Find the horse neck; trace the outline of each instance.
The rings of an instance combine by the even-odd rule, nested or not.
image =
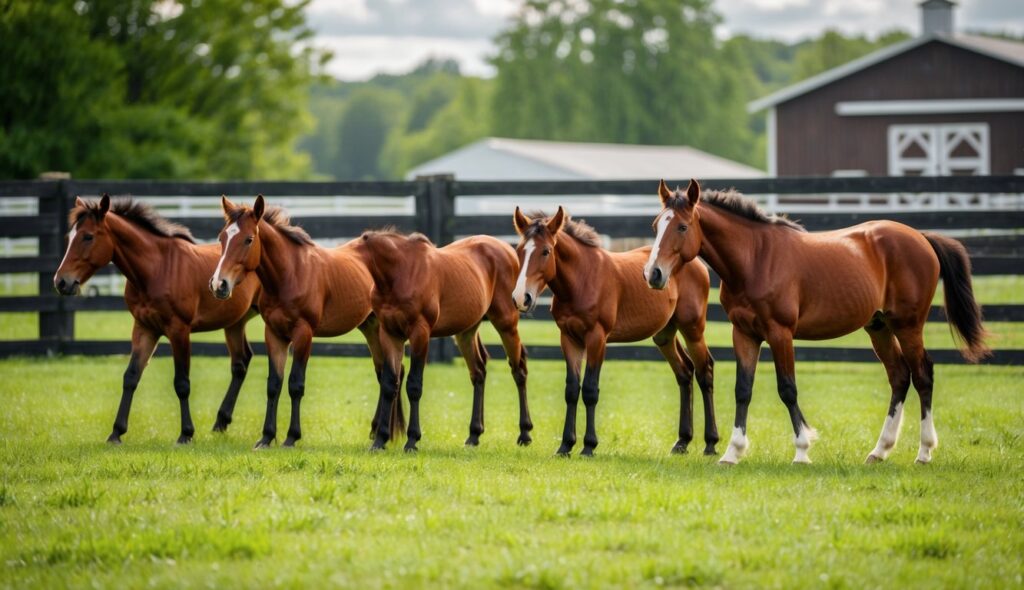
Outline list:
[[[303,245],[296,244],[285,236],[275,227],[261,219],[259,227],[260,251],[260,261],[255,271],[261,282],[263,290],[275,294],[279,293],[281,288],[290,278],[298,267],[296,263]]]
[[[768,231],[778,229],[771,226],[752,222],[713,206],[702,205],[700,216],[700,225],[703,236],[699,254],[719,276],[723,282],[734,288],[739,288],[751,278],[755,270],[754,260],[750,253],[760,249],[758,245]]]
[[[571,236],[563,235],[556,244],[554,250],[556,269],[554,278],[548,285],[552,292],[559,300],[570,301],[576,298],[577,291],[589,287],[595,287],[588,281],[582,281],[578,278],[587,268],[592,269],[599,263],[596,261],[598,249],[584,246]]]
[[[155,235],[138,227],[115,213],[107,213],[105,220],[106,226],[113,239],[114,244],[112,261],[131,284],[143,291],[151,284],[158,271],[167,267],[166,260],[174,243],[182,240]]]

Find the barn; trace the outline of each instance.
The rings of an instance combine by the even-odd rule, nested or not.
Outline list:
[[[921,3],[922,31],[918,37],[887,47],[749,103],[750,113],[767,112],[767,169],[771,176],[882,176],[1003,175],[1024,174],[1024,43],[953,32],[955,4],[947,0],[927,0]]]

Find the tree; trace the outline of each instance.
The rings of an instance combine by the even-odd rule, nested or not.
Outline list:
[[[713,29],[719,21],[708,0],[655,0],[639,1],[595,0],[585,3],[556,0],[528,0],[511,27],[497,37],[498,52],[493,61],[497,72],[493,111],[495,132],[514,137],[662,144],[687,144],[736,159],[751,160],[754,140],[746,123],[744,86],[750,83],[749,69],[730,60],[741,59],[739,53],[728,54],[714,38]]]
[[[30,177],[49,169],[69,170],[76,176],[125,177],[281,178],[309,175],[308,156],[294,152],[295,140],[308,125],[306,92],[327,56],[301,43],[312,35],[305,23],[304,9],[309,0],[228,0],[181,2],[170,0],[65,0],[44,3],[25,0],[8,0],[0,9],[0,51],[14,59],[2,60],[3,79],[17,82],[1,86],[0,176]]]
[[[888,45],[908,39],[910,35],[904,31],[894,30],[883,34],[873,41],[864,36],[846,36],[836,30],[828,30],[820,37],[799,47],[794,56],[795,77],[794,82],[820,73],[851,61]]]
[[[380,162],[384,144],[392,128],[401,115],[402,103],[401,95],[393,91],[376,88],[363,88],[353,94],[340,121],[337,132],[340,143],[336,162],[331,171],[336,178],[347,180],[371,180],[382,177]]]

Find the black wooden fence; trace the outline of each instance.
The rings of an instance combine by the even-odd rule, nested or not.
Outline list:
[[[181,182],[75,180],[0,182],[0,197],[31,196],[38,197],[39,215],[0,217],[0,237],[38,237],[38,256],[0,258],[0,273],[38,273],[39,295],[0,297],[0,312],[39,312],[39,340],[0,342],[0,356],[58,354],[127,354],[129,342],[79,340],[74,337],[74,314],[78,311],[124,310],[123,298],[116,296],[60,298],[52,290],[52,276],[62,257],[67,229],[66,215],[77,195],[100,195],[215,197],[223,194],[246,200],[260,192],[273,201],[275,197],[301,196],[341,198],[352,197],[414,197],[416,214],[399,216],[322,216],[293,218],[315,238],[356,236],[365,228],[391,224],[404,231],[421,231],[441,246],[464,234],[510,235],[512,226],[510,214],[463,216],[455,214],[455,199],[460,196],[523,195],[574,196],[586,195],[650,195],[653,201],[658,181],[611,181],[493,182],[461,181],[449,176],[430,176],[410,182]],[[872,212],[811,211],[791,214],[811,230],[835,229],[878,218],[894,219],[922,230],[987,230],[962,239],[971,253],[975,275],[1024,275],[1024,210],[933,210]],[[710,188],[732,187],[749,194],[981,193],[1018,195],[1024,192],[1024,177],[986,177],[781,178],[705,180],[703,185]],[[599,231],[613,238],[650,238],[651,215],[590,219]],[[872,350],[825,347],[797,347],[796,355],[799,360],[844,361],[874,361]],[[661,359],[653,345],[610,346],[607,357],[618,359]],[[174,219],[189,226],[199,239],[213,239],[224,224],[219,217]],[[1024,321],[1024,305],[994,305],[983,308],[987,321]],[[314,353],[353,356],[367,355],[363,345],[316,343]],[[1024,364],[1024,350],[997,350],[990,362],[998,364]],[[447,338],[432,343],[432,357],[448,361],[456,355],[453,344]],[[561,359],[561,352],[557,346],[527,346],[532,358]],[[193,343],[194,355],[224,355],[222,343]],[[937,363],[960,362],[958,353],[950,350],[934,350],[931,354]],[[720,305],[715,301],[709,303],[709,321],[728,321]],[[731,348],[717,347],[711,350],[718,359],[733,359]],[[934,306],[929,321],[944,321],[944,311]],[[536,319],[551,319],[547,310],[538,310]],[[500,347],[489,347],[495,356],[504,356]],[[162,345],[157,354],[167,354],[167,347]]]

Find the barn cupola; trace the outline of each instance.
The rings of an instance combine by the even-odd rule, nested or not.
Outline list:
[[[954,32],[953,25],[953,16],[955,3],[949,0],[926,0],[920,3],[922,23],[922,29],[921,33],[923,36],[942,35],[950,35]]]

